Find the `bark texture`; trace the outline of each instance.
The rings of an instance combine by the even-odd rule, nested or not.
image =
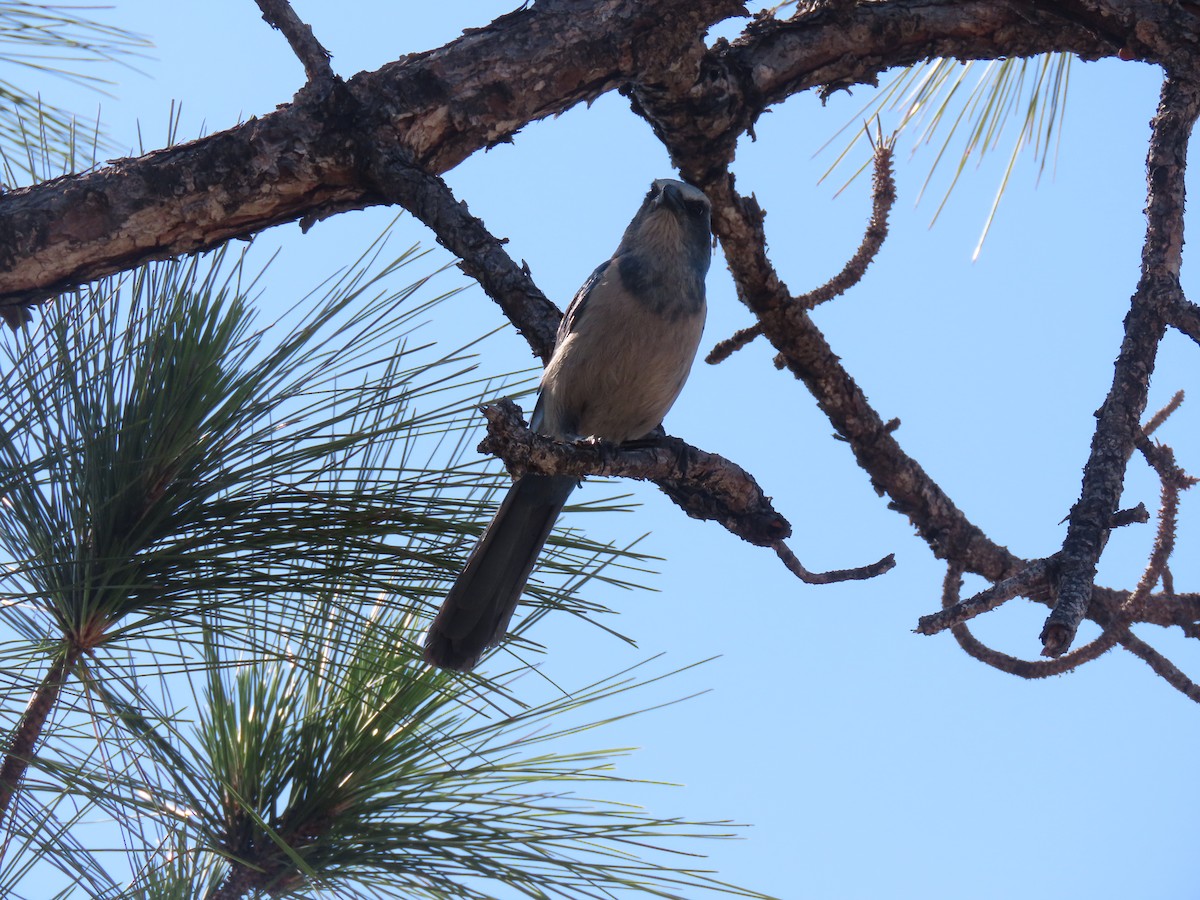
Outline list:
[[[386,202],[365,168],[378,138],[400,140],[414,162],[431,174],[443,173],[476,151],[510,140],[527,123],[552,116],[619,87],[637,85],[636,95],[656,98],[651,124],[671,140],[677,163],[689,178],[702,180],[714,143],[731,159],[735,141],[765,109],[799,91],[871,83],[887,68],[937,56],[980,59],[1067,50],[1089,60],[1122,52],[1158,63],[1195,51],[1200,33],[1191,5],[1138,4],[1136,17],[1126,6],[1067,9],[1067,4],[1015,2],[890,2],[822,7],[781,22],[764,16],[752,21],[739,41],[706,47],[700,39],[709,26],[744,12],[737,0],[545,0],[471,31],[444,47],[410,56],[343,82],[317,78],[280,109],[205,138],[0,196],[0,307],[21,306],[139,263],[209,248],[287,221],[306,221]]]

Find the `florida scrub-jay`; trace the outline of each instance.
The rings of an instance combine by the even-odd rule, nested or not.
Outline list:
[[[655,180],[612,257],[596,269],[574,297],[559,327],[554,352],[544,371],[530,427],[542,434],[567,441],[590,436],[618,442],[644,437],[659,425],[687,379],[699,344],[706,314],[705,281],[711,254],[710,205],[702,191],[679,180]],[[500,642],[537,558],[556,519],[578,481],[576,477],[527,474],[516,480],[473,552],[430,627],[425,644],[425,659],[436,666],[469,671],[486,649]]]

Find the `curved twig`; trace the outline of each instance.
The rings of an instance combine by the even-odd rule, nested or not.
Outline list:
[[[459,257],[461,269],[476,281],[497,304],[545,364],[553,351],[562,313],[534,283],[527,268],[517,265],[504,249],[503,242],[492,235],[481,220],[471,214],[466,204],[458,200],[443,179],[414,165],[408,152],[393,133],[375,135],[375,143],[364,152],[371,158],[368,169],[380,192],[392,202],[402,206],[430,228],[443,246]]]
[[[986,645],[973,634],[965,623],[960,622],[951,626],[950,630],[961,649],[974,658],[998,670],[1027,679],[1037,679],[1063,674],[1097,658],[1112,648],[1128,632],[1124,627],[1107,629],[1097,638],[1084,646],[1053,660],[1025,660],[996,650]],[[948,567],[943,589],[943,609],[948,610],[958,605],[958,594],[961,588],[962,570],[952,563]]]
[[[806,584],[819,585],[855,580],[864,580],[876,577],[890,571],[896,565],[894,554],[889,554],[876,562],[860,567],[822,572],[812,572],[806,569],[782,540],[771,545],[787,569]]]
[[[808,311],[844,293],[859,282],[880,250],[888,233],[888,217],[896,199],[896,189],[892,165],[895,135],[887,139],[880,137],[874,143],[873,208],[871,217],[859,248],[839,273],[823,285],[794,299],[794,303]],[[709,364],[718,364],[751,342],[762,333],[762,323],[756,323],[715,345],[704,360]]]

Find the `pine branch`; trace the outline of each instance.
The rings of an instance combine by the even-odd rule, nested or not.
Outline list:
[[[51,665],[32,697],[15,731],[8,742],[0,769],[0,823],[3,823],[11,802],[28,768],[40,737],[53,712],[63,688],[83,652],[79,647],[73,647],[59,655]]]
[[[308,224],[337,213],[389,202],[365,170],[360,149],[373,152],[374,134],[397,134],[414,162],[433,175],[445,172],[478,150],[512,140],[523,125],[561,113],[624,84],[637,82],[636,101],[646,108],[650,97],[689,96],[692,102],[674,107],[674,117],[702,114],[692,122],[709,145],[727,150],[767,107],[810,87],[872,83],[884,68],[935,55],[976,58],[1064,49],[1090,59],[1117,53],[1111,44],[1075,23],[1019,3],[920,4],[909,0],[858,5],[846,21],[797,18],[786,23],[758,20],[738,43],[705,49],[697,41],[709,26],[742,11],[737,0],[595,0],[590,4],[551,0],[513,12],[436,50],[414,55],[339,85],[312,84],[287,106],[210,137],[5,195],[0,200],[0,306],[24,306],[106,274],[149,261],[206,249],[287,221]],[[1143,48],[1148,59],[1180,45],[1199,29],[1175,9],[1154,8],[1143,33],[1176,36]],[[665,102],[651,120],[656,129],[677,133]],[[688,153],[675,146],[676,160],[693,181]]]

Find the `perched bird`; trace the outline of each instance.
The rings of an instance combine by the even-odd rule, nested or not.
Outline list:
[[[711,257],[710,203],[699,189],[678,180],[655,180],[612,257],[598,267],[574,297],[559,328],[554,352],[544,371],[530,427],[541,434],[569,441],[590,436],[618,442],[644,437],[660,424],[688,377],[703,330],[706,311],[705,280]],[[501,641],[524,587],[556,519],[578,481],[576,477],[527,474],[516,480],[447,596],[426,637],[425,660],[433,665],[465,671],[471,669],[485,650]]]

